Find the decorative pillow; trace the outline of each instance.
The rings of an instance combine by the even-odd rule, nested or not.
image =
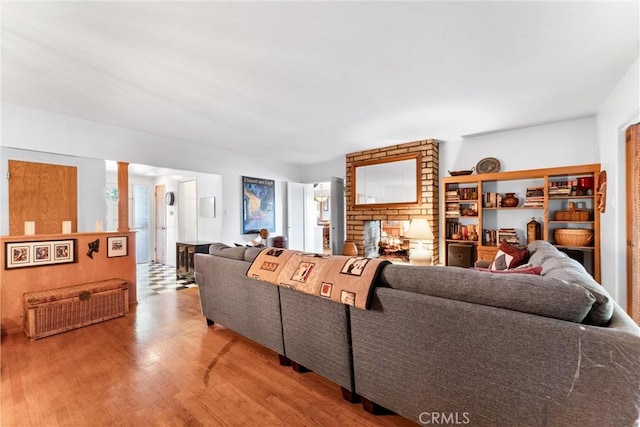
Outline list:
[[[519,268],[504,270],[492,270],[484,268],[475,268],[476,270],[500,274],[524,274],[541,275],[542,270],[542,266],[530,266],[526,268],[517,267]]]
[[[489,268],[492,270],[505,270],[512,269],[526,262],[529,256],[529,252],[526,248],[520,249],[509,244],[506,240],[502,240],[493,262]]]

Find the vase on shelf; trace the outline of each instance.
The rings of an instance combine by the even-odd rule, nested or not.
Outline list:
[[[346,240],[343,245],[342,255],[349,256],[357,256],[358,254],[358,250],[356,245],[354,241],[350,240]]]
[[[515,197],[515,193],[505,193],[505,197],[503,197],[502,202],[502,206],[505,207],[517,207],[519,203],[519,198]]]

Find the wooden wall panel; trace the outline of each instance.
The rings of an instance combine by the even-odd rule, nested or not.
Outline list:
[[[73,166],[67,166],[10,160],[8,164],[10,177],[9,182],[9,235],[24,235],[24,221],[35,221],[35,231],[36,235],[47,234],[59,234],[62,230],[62,221],[68,220],[72,221],[72,232],[77,232],[77,168]]]

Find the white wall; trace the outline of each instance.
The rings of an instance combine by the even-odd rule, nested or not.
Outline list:
[[[323,182],[330,181],[330,177],[337,177],[345,179],[346,169],[345,156],[341,156],[329,161],[312,165],[305,165],[301,182],[308,183]]]
[[[190,179],[188,180],[180,180],[178,184],[178,192],[176,193],[178,216],[178,238],[181,242],[197,240],[197,206],[196,179]]]
[[[628,126],[640,122],[640,85],[639,81],[640,71],[639,60],[636,61],[622,78],[598,111],[597,120],[597,133],[602,169],[607,171],[607,210],[601,217],[602,253],[602,283],[622,307],[626,308],[626,249],[625,152],[625,131]]]
[[[222,190],[222,176],[218,175],[202,174],[196,174],[197,183],[196,187],[198,203],[198,213],[200,208],[199,202],[201,198],[215,197],[215,218],[210,218],[204,217],[198,214],[197,227],[197,239],[205,241],[220,241],[222,238],[223,213],[224,201]]]
[[[589,117],[564,122],[466,138],[460,140],[441,142],[440,147],[440,176],[449,176],[448,171],[472,169],[482,159],[488,157],[497,158],[501,163],[501,171],[509,171],[583,164],[597,163],[599,156],[595,117]]]
[[[99,219],[103,224],[107,224],[105,192],[106,180],[105,165],[103,161],[92,159],[55,155],[33,151],[29,151],[0,146],[0,173],[2,184],[0,188],[0,234],[5,235],[9,234],[8,183],[6,179],[8,168],[8,161],[13,160],[64,165],[77,167],[78,222],[77,227],[77,232],[95,232],[95,223]]]
[[[221,240],[227,243],[251,241],[256,235],[242,236],[241,231],[242,200],[241,175],[276,180],[276,229],[272,236],[284,233],[285,181],[301,182],[302,178],[302,168],[294,165],[235,153],[224,150],[209,148],[187,142],[120,128],[76,118],[51,113],[15,104],[2,102],[2,135],[1,146],[98,159],[114,159],[127,162],[212,174],[222,175],[222,193],[223,205],[219,207],[222,213]],[[104,192],[104,181],[101,186]]]

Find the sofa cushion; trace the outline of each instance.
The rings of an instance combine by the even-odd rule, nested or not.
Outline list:
[[[573,284],[581,286],[588,290],[596,298],[592,308],[586,318],[585,323],[602,326],[606,326],[610,321],[614,310],[614,304],[608,292],[589,275],[581,264],[574,260],[568,257],[548,258],[542,265],[543,269],[542,273],[545,277],[562,279]]]
[[[381,285],[402,290],[511,310],[575,322],[582,322],[592,307],[595,298],[586,288],[555,278],[523,274],[489,274],[473,270],[456,267],[388,265],[383,270],[380,279]]]
[[[550,259],[567,258],[567,256],[565,253],[558,250],[550,244],[549,246],[545,247],[539,247],[536,251],[531,253],[530,257],[528,262],[534,265],[542,265],[546,261]]]
[[[531,253],[529,261],[532,265],[539,265],[543,267],[542,275],[546,277],[562,279],[572,283],[583,287],[592,293],[596,300],[591,310],[585,319],[585,323],[603,326],[609,323],[613,314],[614,308],[614,304],[606,290],[592,278],[592,277],[579,262],[567,256],[567,254],[559,250],[548,242],[544,241],[534,241],[529,244],[528,248]]]
[[[247,248],[244,254],[244,260],[249,262],[253,262],[257,256],[264,248],[264,246],[262,247],[247,247]]]
[[[223,243],[214,243],[210,245],[209,254],[231,259],[240,260],[244,260],[245,252],[247,247],[243,246],[231,247]]]
[[[526,262],[529,256],[529,251],[525,248],[521,249],[511,245],[506,240],[502,240],[493,262],[490,267],[491,270],[505,270],[514,268]]]

